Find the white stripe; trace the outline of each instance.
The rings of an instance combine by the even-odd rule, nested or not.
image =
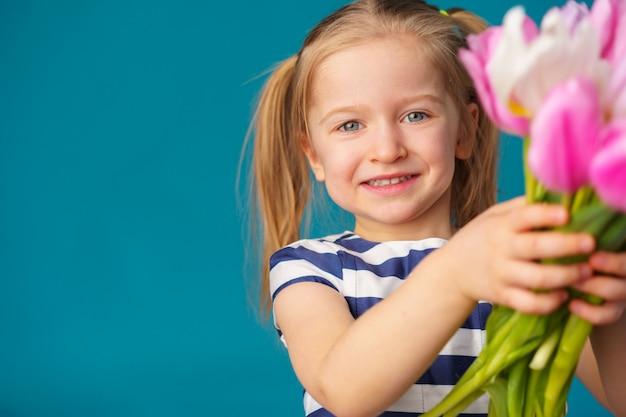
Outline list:
[[[388,409],[389,411],[404,412],[410,412],[423,413],[435,407],[451,390],[453,386],[429,385],[416,385],[411,386],[408,392],[404,394],[401,398]],[[464,410],[463,413],[474,414],[484,414],[488,413],[489,396],[484,394]]]
[[[304,407],[305,411],[305,415],[308,415],[317,410],[323,407],[322,406],[322,405],[317,402],[308,392],[305,392],[303,400]]]
[[[414,413],[425,413],[437,405],[451,390],[453,386],[441,386],[435,385],[415,384],[398,400],[386,411]],[[489,400],[488,394],[484,394],[466,408],[463,412],[469,414],[487,414],[488,410]],[[303,400],[306,416],[323,407],[306,391]]]
[[[370,271],[366,270],[361,270],[343,269],[344,290],[343,295],[346,297],[370,297],[385,298],[403,284],[403,280],[394,276],[386,277],[381,277]]]
[[[341,251],[359,258],[372,265],[376,265],[386,261],[390,258],[407,256],[411,250],[418,250],[420,251],[439,248],[447,242],[445,239],[435,238],[430,238],[417,241],[391,241],[376,245],[364,252],[359,252],[350,250],[341,245],[329,240],[319,240],[305,239],[295,242],[288,246],[294,248],[303,247],[320,254],[329,253],[335,254]]]
[[[480,329],[471,329],[461,328],[454,334],[441,351],[440,355],[476,356],[482,349],[484,344],[484,331]]]
[[[326,279],[336,286],[339,291],[342,292],[343,281],[332,274],[323,271],[308,261],[297,259],[295,260],[283,261],[276,265],[270,272],[270,294],[273,294],[281,286],[290,280],[312,275],[321,277]]]
[[[292,280],[306,276],[317,276],[325,279],[329,281],[341,292],[344,297],[373,297],[384,298],[397,289],[404,281],[394,276],[388,277],[381,277],[370,271],[364,270],[343,269],[342,274],[342,279],[338,278],[332,274],[322,270],[308,261],[304,260],[290,260],[281,262],[274,267],[271,272],[270,289],[271,295],[284,284]]]
[[[439,248],[445,244],[446,240],[435,238],[431,238],[418,241],[399,241],[385,242],[385,244],[378,245],[361,254],[357,253],[353,254],[365,260],[368,264],[376,265],[389,260],[391,258],[408,256],[410,251],[421,251]]]

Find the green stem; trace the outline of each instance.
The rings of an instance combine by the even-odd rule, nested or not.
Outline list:
[[[532,360],[530,362],[529,367],[533,369],[543,369],[552,358],[557,347],[563,332],[563,324],[569,315],[570,313],[567,304],[563,304],[546,318],[549,322],[547,328],[546,335],[541,343],[534,353]]]
[[[493,339],[488,340],[487,344],[474,362],[444,399],[438,404],[422,416],[431,417],[439,416],[461,403],[467,398],[472,396],[486,384],[490,382],[513,363],[533,351],[539,345],[547,324],[547,316],[529,315],[515,311],[505,322]]]
[[[468,395],[465,399],[457,404],[453,407],[452,407],[443,414],[443,417],[455,417],[463,411],[475,401],[483,395],[486,394],[481,390],[476,390],[472,395]]]
[[[572,208],[574,200],[574,199],[572,195],[568,193],[562,193],[560,197],[561,197],[561,204],[568,212],[572,213]]]
[[[565,325],[562,338],[552,364],[546,383],[543,412],[544,417],[561,417],[565,403],[563,397],[566,397],[580,354],[592,329],[593,325],[577,316],[571,313]]]
[[[484,385],[483,390],[489,394],[490,398],[490,402],[488,416],[491,417],[508,417],[506,396],[507,388],[507,381],[502,378],[496,378],[493,382]]]
[[[527,380],[527,384],[525,390],[524,401],[518,405],[522,411],[522,417],[535,417],[535,405],[538,399],[537,395],[539,391],[537,387],[543,371],[541,370],[533,370],[531,369],[528,375]]]
[[[531,370],[528,366],[531,357],[528,354],[527,356],[519,360],[511,366],[508,376],[508,384],[506,396],[507,398],[507,408],[509,417],[523,417],[523,406],[526,396],[526,390]]]
[[[594,204],[595,200],[595,193],[593,189],[589,186],[585,186],[576,191],[573,198],[570,209],[570,213],[574,214],[581,208],[590,205]]]
[[[526,155],[527,155],[531,140],[529,136],[523,139],[523,164],[525,184],[525,191],[526,199],[528,203],[533,203],[537,201],[541,201],[538,195],[538,189],[539,184],[535,177],[531,171],[528,164]]]

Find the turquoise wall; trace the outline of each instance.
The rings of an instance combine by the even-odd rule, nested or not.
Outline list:
[[[309,27],[344,1],[311,2],[234,0],[230,2],[146,0],[81,1],[3,0],[0,4],[0,417],[273,416],[301,416],[300,389],[273,331],[257,322],[247,305],[242,271],[243,255],[242,223],[235,196],[238,158],[253,103],[267,68],[296,51]],[[503,138],[502,199],[521,193],[520,141],[515,138]],[[572,416],[602,416],[596,403],[576,384],[571,397]],[[513,1],[480,3],[462,0],[460,6],[472,7],[496,24]],[[528,12],[541,15],[548,6],[539,0],[527,3]]]

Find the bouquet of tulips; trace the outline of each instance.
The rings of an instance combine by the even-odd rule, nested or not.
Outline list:
[[[566,206],[571,214],[570,223],[561,230],[591,233],[595,237],[597,250],[626,251],[626,0],[595,0],[590,9],[586,4],[569,1],[563,7],[550,9],[544,16],[539,26],[527,16],[521,6],[512,8],[504,17],[503,24],[467,38],[468,48],[460,50],[460,58],[474,80],[478,96],[488,116],[505,132],[521,137],[524,141],[524,157],[527,201],[532,202],[558,202]],[[486,326],[487,342],[481,354],[444,399],[423,416],[455,416],[485,392],[491,396],[489,416],[534,417],[561,417],[565,411],[567,396],[581,351],[592,329],[591,324],[570,313],[566,302],[560,309],[548,315],[530,315],[496,304]],[[570,289],[570,297],[584,297],[588,302],[601,303],[599,299]],[[577,262],[585,259],[583,258],[541,260],[556,263]]]

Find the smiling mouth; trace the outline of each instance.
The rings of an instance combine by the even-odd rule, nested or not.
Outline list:
[[[407,176],[402,176],[393,178],[383,179],[379,179],[368,181],[367,184],[374,187],[380,187],[398,184],[406,181],[413,177],[413,175],[405,175]]]

